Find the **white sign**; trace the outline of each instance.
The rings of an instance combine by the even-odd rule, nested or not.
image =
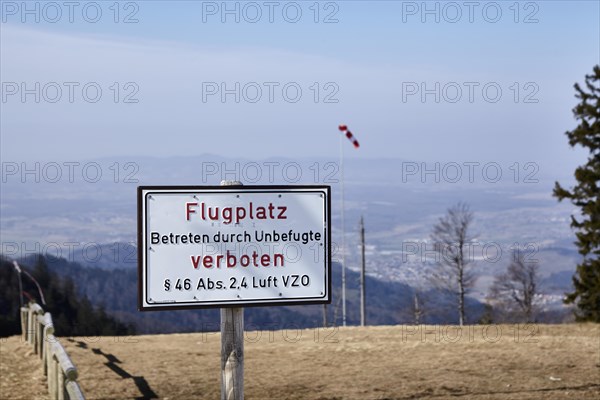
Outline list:
[[[208,187],[146,186],[138,188],[138,237],[139,279],[138,302],[140,310],[285,304],[329,303],[331,286],[330,251],[330,186],[228,186]]]

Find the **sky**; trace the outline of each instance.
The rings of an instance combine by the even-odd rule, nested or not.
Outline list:
[[[571,170],[585,159],[585,151],[569,148],[564,132],[577,126],[571,111],[576,103],[573,86],[600,63],[600,7],[598,1],[404,2],[400,1],[212,2],[189,1],[79,2],[27,2],[1,1],[0,48],[1,107],[0,114],[0,155],[3,162],[70,160],[116,157],[166,157],[211,154],[252,159],[275,157],[338,157],[340,122],[348,125],[362,145],[357,152],[348,144],[347,155],[358,158],[395,158],[425,161],[493,161],[505,164],[535,162],[545,174]]]

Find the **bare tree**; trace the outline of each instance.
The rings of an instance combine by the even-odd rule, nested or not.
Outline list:
[[[496,276],[494,281],[490,289],[491,297],[495,303],[503,306],[509,310],[515,308],[524,316],[527,322],[533,322],[535,296],[538,292],[538,264],[534,262],[527,262],[519,251],[513,253],[513,257],[512,261],[508,266],[506,272]]]
[[[431,277],[433,283],[438,287],[456,296],[458,304],[459,322],[461,326],[465,323],[465,296],[475,281],[475,277],[469,267],[468,246],[471,240],[469,233],[469,228],[473,220],[473,215],[466,203],[459,203],[448,209],[446,214],[434,225],[431,237],[436,252],[440,256],[437,260],[437,267]]]

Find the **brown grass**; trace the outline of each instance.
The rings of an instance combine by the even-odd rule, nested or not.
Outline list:
[[[27,343],[22,341],[20,336],[14,336],[10,338],[0,338],[0,399],[13,399],[44,400],[48,398],[46,380],[42,371],[42,363],[39,357],[33,353],[33,347]]]
[[[600,324],[577,325],[501,325],[488,327],[466,326],[458,339],[456,327],[421,327],[404,326],[247,332],[245,346],[245,395],[249,399],[600,399]],[[220,334],[199,334],[140,335],[128,338],[110,337],[61,339],[80,372],[80,383],[88,399],[129,399],[157,397],[163,399],[218,399],[220,395]],[[2,367],[1,398],[40,398],[41,365],[19,338],[14,337],[2,344],[1,361]]]

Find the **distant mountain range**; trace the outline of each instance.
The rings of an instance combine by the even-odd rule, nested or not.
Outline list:
[[[365,217],[367,248],[367,273],[374,283],[381,281],[389,286],[389,293],[407,293],[381,306],[379,323],[401,321],[403,317],[393,314],[408,307],[412,297],[411,287],[418,287],[432,262],[427,259],[428,240],[432,227],[449,206],[461,200],[469,203],[475,216],[472,232],[478,243],[473,262],[479,278],[472,294],[477,304],[483,302],[494,276],[508,265],[512,249],[516,247],[530,252],[540,264],[543,292],[555,300],[547,305],[561,309],[560,296],[571,287],[571,277],[580,258],[573,243],[575,237],[569,226],[570,216],[577,211],[567,203],[558,203],[551,195],[554,179],[569,184],[568,173],[561,177],[546,176],[531,163],[502,164],[484,160],[474,161],[421,162],[396,159],[365,160],[347,158],[344,165],[346,264],[353,274],[359,267],[358,221],[361,216]],[[236,159],[211,155],[201,155],[197,157],[121,157],[81,161],[73,176],[66,167],[58,182],[49,182],[41,173],[37,182],[32,174],[7,176],[0,194],[2,245],[0,252],[11,258],[23,258],[39,252],[69,262],[59,264],[73,273],[85,274],[71,264],[85,265],[103,279],[90,279],[90,288],[86,288],[95,303],[110,301],[97,290],[105,279],[120,287],[110,276],[123,276],[123,284],[135,282],[137,226],[136,187],[140,185],[218,185],[221,179],[238,179],[247,184],[327,184],[332,186],[332,238],[335,250],[341,242],[340,183],[341,175],[339,159]],[[310,311],[294,307],[289,313],[306,325],[322,321],[320,308]],[[129,300],[117,307],[115,299],[114,312],[133,313],[135,308]],[[502,256],[492,262],[482,249],[502,249]],[[100,177],[82,174],[85,164],[103,172]],[[418,246],[419,252],[407,257],[407,244]],[[342,258],[339,251],[335,251],[332,258],[339,262]],[[498,179],[490,174],[492,170],[502,172]],[[458,167],[461,176],[449,174]],[[128,288],[123,296],[134,296]],[[483,173],[485,165],[494,166]],[[159,325],[167,316],[156,320]],[[152,320],[149,315],[141,320]]]
[[[219,317],[218,309],[141,312],[137,311],[137,269],[135,265],[118,266],[113,263],[106,264],[98,263],[93,266],[86,266],[60,258],[46,257],[46,261],[50,270],[62,276],[67,276],[72,278],[79,293],[86,296],[96,306],[102,305],[107,312],[124,322],[133,324],[138,333],[192,332],[203,329],[212,331],[218,329]],[[397,282],[387,282],[368,277],[366,282],[367,292],[367,321],[370,325],[414,323],[414,291],[410,286]],[[290,328],[301,328],[323,326],[323,305],[306,305],[304,306],[256,307],[247,308],[245,312],[245,322],[249,329]],[[429,298],[429,304],[421,306],[429,309],[421,322],[434,323],[455,323],[455,310],[448,306],[449,299],[443,299],[438,293],[428,292],[419,294],[422,299]],[[347,324],[356,325],[360,322],[359,305],[359,274],[347,270]],[[341,324],[341,266],[334,262],[332,271],[333,303],[327,306],[327,316],[328,324]],[[469,298],[468,307],[471,322],[477,322],[483,313],[483,305]],[[29,256],[19,262],[26,266],[35,264],[35,256]]]

